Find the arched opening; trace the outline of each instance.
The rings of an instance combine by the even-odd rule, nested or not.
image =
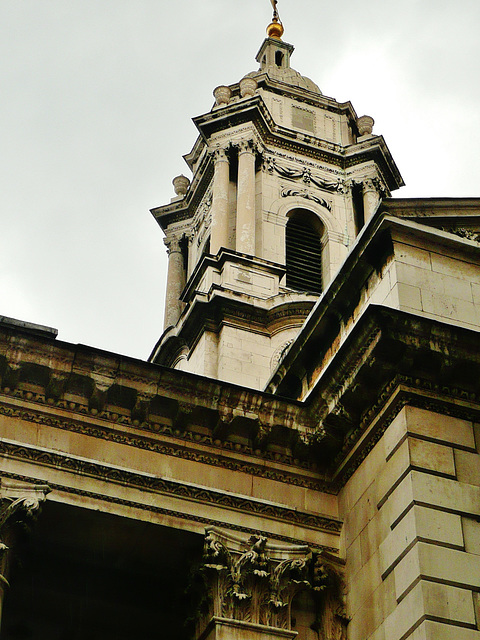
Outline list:
[[[275,63],[277,67],[282,67],[284,58],[284,54],[280,51],[277,50],[275,53]]]
[[[303,209],[298,209],[291,212],[286,227],[286,286],[299,291],[321,294],[323,289],[322,258],[322,237],[324,233],[324,228],[318,217],[311,212]]]

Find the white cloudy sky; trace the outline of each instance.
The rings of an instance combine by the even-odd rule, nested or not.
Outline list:
[[[148,209],[168,202],[173,193],[170,180],[177,174],[189,172],[181,156],[192,147],[197,133],[190,119],[211,109],[213,87],[235,82],[257,66],[254,60],[272,12],[267,0],[0,0],[0,213],[0,314],[59,328],[59,339],[82,343],[145,359],[162,331],[166,261],[161,232]],[[284,39],[297,47],[291,65],[317,82],[324,93],[340,101],[351,100],[359,116],[366,113],[376,118],[375,132],[384,135],[407,184],[396,196],[480,196],[479,172],[480,168],[480,0],[338,0],[334,3],[317,0],[279,0],[279,10],[286,29]]]

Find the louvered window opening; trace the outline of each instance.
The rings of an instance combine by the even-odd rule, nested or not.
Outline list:
[[[308,224],[291,219],[288,223],[286,229],[286,283],[288,287],[300,291],[310,292],[318,294],[322,293],[322,250],[321,239],[318,233]]]

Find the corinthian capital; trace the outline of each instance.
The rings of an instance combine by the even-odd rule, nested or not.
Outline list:
[[[47,485],[34,485],[1,479],[0,484],[0,603],[6,588],[10,587],[8,579],[12,557],[11,552],[17,541],[17,532],[22,530],[29,529],[39,514],[41,506],[50,490]]]
[[[223,618],[239,621],[248,620],[253,624],[290,630],[291,620],[290,612],[293,599],[300,590],[312,588],[309,578],[312,561],[312,553],[306,545],[290,545],[271,543],[261,534],[246,536],[211,527],[207,530],[205,538],[203,566],[201,573],[203,579],[204,597],[209,603],[209,609],[205,608],[196,620],[197,634],[199,636],[212,619]]]
[[[228,148],[222,147],[218,147],[214,149],[213,149],[212,153],[214,160],[215,164],[217,162],[228,162],[227,149]]]
[[[176,252],[181,253],[180,243],[180,239],[178,237],[174,236],[171,236],[164,238],[164,243],[167,248],[167,254],[169,255]]]
[[[250,140],[241,140],[235,143],[236,148],[237,147],[239,154],[244,153],[253,153],[255,150],[255,144],[253,140],[249,139]]]
[[[47,485],[33,485],[2,479],[0,485],[0,539],[4,531],[5,527],[16,522],[21,522],[26,523],[36,517],[40,510],[41,506],[50,490]]]
[[[363,181],[363,190],[364,192],[375,191],[375,193],[378,189],[378,180],[375,178],[368,178]]]

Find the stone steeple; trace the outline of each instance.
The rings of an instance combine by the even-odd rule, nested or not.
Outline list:
[[[174,179],[175,196],[169,204],[151,210],[165,233],[169,256],[165,330],[150,357],[152,361],[255,388],[262,388],[279,359],[296,336],[310,310],[344,260],[366,220],[374,213],[382,197],[404,184],[382,136],[373,135],[373,119],[366,115],[358,118],[350,102],[342,103],[323,95],[318,86],[289,65],[294,47],[280,39],[284,31],[276,13],[256,58],[260,68],[231,85],[219,85],[213,92],[216,101],[209,112],[193,119],[200,135],[185,160],[192,172],[192,181],[182,175]]]

